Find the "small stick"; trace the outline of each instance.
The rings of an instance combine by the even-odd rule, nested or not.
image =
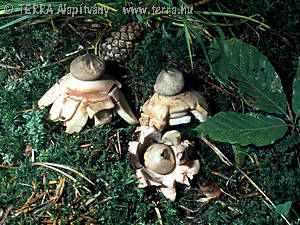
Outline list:
[[[12,208],[12,206],[8,206],[10,207],[7,209],[3,218],[0,222],[0,225],[3,225],[4,224],[6,219]]]
[[[80,33],[81,32],[78,32],[74,26],[69,23],[67,25],[81,38],[87,41],[89,45],[90,43],[91,45],[91,42],[85,39],[84,38]]]
[[[15,176],[9,180],[8,183],[9,184],[10,184],[15,181],[18,177],[19,176]]]
[[[155,211],[157,215],[159,222],[160,225],[163,225],[163,223],[162,219],[161,214],[158,207],[157,208],[157,204],[153,201],[152,202],[154,205]]]
[[[94,197],[94,198],[89,199],[85,202],[84,206],[86,207],[95,200],[101,195],[101,191],[99,191]]]
[[[226,165],[231,166],[235,166],[235,168],[243,174],[248,180],[261,194],[271,205],[275,210],[276,206],[271,200],[256,184],[247,174],[238,167],[229,161],[217,147],[210,142],[204,137],[203,133],[201,133],[200,138],[215,152]],[[288,225],[292,225],[291,224],[284,215],[280,213],[281,217],[285,220]]]
[[[178,206],[185,210],[192,213],[195,213],[199,210],[193,210],[186,207],[182,205],[180,205]]]
[[[118,142],[118,147],[120,155],[122,155],[122,152],[120,142],[119,129],[117,129],[117,142],[118,140],[117,144]]]
[[[20,70],[20,67],[18,66],[13,66],[2,64],[0,64],[0,67],[7,69],[13,69]]]
[[[0,165],[0,168],[15,169],[16,169],[16,167],[8,165]]]
[[[224,189],[220,188],[220,191],[226,195],[237,201],[238,199],[232,195],[231,195],[223,190]]]
[[[247,198],[256,196],[260,193],[258,192],[253,192],[255,193],[251,193],[244,195],[240,196],[240,198]]]
[[[99,204],[103,203],[112,199],[112,197],[108,197],[104,199],[99,202]]]
[[[236,181],[233,179],[222,174],[218,172],[211,171],[211,173],[217,176],[219,176],[225,179],[235,183]]]
[[[23,211],[27,209],[26,208],[35,202],[40,199],[45,195],[49,193],[48,191],[44,192],[43,192],[36,197],[32,199],[31,200],[26,202],[21,208],[16,210],[17,213],[15,215],[19,214],[18,213]]]
[[[203,133],[201,133],[200,138],[213,150],[224,163],[228,166],[233,166],[233,165],[223,153],[214,145],[210,142],[204,137]]]
[[[92,146],[92,144],[82,144],[84,145],[80,145],[79,148],[83,148]]]
[[[276,206],[275,205],[267,195],[261,190],[249,176],[239,168],[237,167],[236,167],[249,181],[265,198],[272,206],[275,210]],[[291,225],[290,223],[285,216],[280,213],[281,217],[287,222],[287,224]]]
[[[218,90],[222,92],[227,95],[231,95],[231,93],[230,93],[226,90],[225,90],[218,86],[210,82],[206,82]]]
[[[31,153],[31,159],[34,164],[35,161],[35,155],[34,148],[32,148]]]

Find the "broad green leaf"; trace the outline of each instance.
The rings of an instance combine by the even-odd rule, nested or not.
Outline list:
[[[261,54],[254,46],[247,44],[240,40],[235,39],[225,40],[221,40],[215,39],[211,44],[209,53],[212,58],[213,68],[213,72],[219,81],[224,84],[227,88],[231,87],[231,80],[236,80],[238,84],[238,89],[246,103],[250,106],[271,113],[278,113],[287,115],[286,112],[287,105],[286,104],[286,97],[283,91],[280,79],[270,62],[268,61],[267,57]]]
[[[251,144],[258,146],[263,146],[271,144],[278,139],[284,136],[287,131],[287,124],[282,120],[276,117],[270,116],[266,116],[260,115],[256,117],[251,114],[242,114],[234,112],[220,112],[213,117],[202,123],[194,129],[199,133],[204,133],[205,135],[209,135],[210,138],[214,140],[224,142],[228,142],[232,144],[239,144],[243,146]]]
[[[277,211],[278,213],[283,215],[286,216],[288,215],[292,204],[292,201],[289,201],[283,204],[277,205],[275,209],[276,213]]]
[[[297,73],[295,79],[294,77],[293,89],[293,93],[292,104],[293,110],[296,116],[296,117],[300,117],[300,57],[299,57],[297,69]]]

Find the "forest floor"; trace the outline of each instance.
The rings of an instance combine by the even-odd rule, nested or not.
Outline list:
[[[128,159],[128,142],[137,139],[135,132],[136,126],[129,125],[119,117],[103,127],[94,127],[90,120],[81,132],[69,135],[64,132],[65,128],[62,123],[56,123],[48,120],[49,108],[39,109],[36,104],[46,91],[61,77],[69,72],[69,65],[76,55],[95,52],[94,48],[120,26],[137,19],[133,17],[116,17],[109,18],[112,26],[94,19],[87,21],[85,17],[56,17],[53,21],[31,20],[15,24],[1,30],[0,41],[0,224],[239,224],[300,224],[300,133],[289,131],[287,135],[273,144],[263,147],[249,146],[245,148],[247,154],[244,166],[239,170],[235,167],[224,164],[211,148],[203,142],[193,129],[199,124],[196,120],[186,125],[169,128],[179,130],[182,134],[182,141],[186,139],[193,143],[194,157],[200,160],[201,169],[191,182],[191,186],[176,185],[177,197],[175,202],[171,202],[153,187],[142,189],[137,188],[138,181]],[[185,30],[177,23],[163,17],[151,20],[142,37],[139,45],[125,64],[107,62],[107,71],[123,84],[122,89],[131,107],[136,115],[141,115],[139,109],[153,93],[153,87],[156,77],[162,68],[173,67],[183,72],[186,87],[201,92],[207,99],[213,114],[222,111],[251,112],[251,108],[245,105],[235,90],[228,90],[214,78],[211,73],[200,42],[194,39],[192,43],[193,69],[191,65]],[[266,55],[280,77],[288,100],[291,100],[293,79],[296,73],[300,49],[298,29],[300,4],[295,1],[231,1],[212,1],[200,7],[195,5],[195,10],[213,11],[230,8],[231,13],[248,16],[256,15],[257,19],[273,28],[268,30],[256,23],[228,17],[206,17],[210,26],[204,24],[203,45],[208,48],[212,37],[219,36],[217,24],[226,38],[237,38],[257,47],[262,54]],[[198,200],[204,197],[200,189],[201,185],[209,180],[217,185],[223,190],[221,196],[204,202]],[[235,162],[232,147],[229,143],[214,142],[210,140],[230,161]],[[274,210],[270,200],[278,208],[283,208],[292,203],[285,216],[282,211]],[[11,18],[0,17],[0,25],[7,23]],[[92,184],[78,174],[80,173],[94,183]],[[47,162],[66,167],[49,166]],[[71,176],[67,177],[63,172]],[[269,197],[269,201],[263,194]]]

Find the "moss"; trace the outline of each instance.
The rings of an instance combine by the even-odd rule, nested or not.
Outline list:
[[[178,194],[176,203],[170,202],[153,188],[138,189],[134,172],[129,165],[127,154],[127,143],[135,137],[135,126],[129,126],[120,118],[100,128],[87,125],[79,134],[69,135],[65,134],[63,124],[50,122],[47,118],[49,109],[38,110],[36,106],[38,100],[60,77],[68,72],[69,61],[54,66],[43,67],[65,58],[65,54],[78,50],[78,46],[86,44],[85,40],[74,34],[65,21],[54,21],[59,33],[54,32],[51,23],[45,23],[32,26],[13,26],[2,31],[0,38],[0,55],[1,63],[15,67],[19,65],[22,69],[0,68],[0,164],[0,210],[4,212],[11,205],[13,210],[6,219],[6,224],[39,224],[46,218],[39,216],[43,211],[49,220],[58,219],[61,224],[81,224],[88,221],[103,224],[160,224],[155,210],[160,212],[164,224],[284,224],[283,220],[278,213],[269,209],[266,202],[260,196],[244,197],[257,191],[240,173],[222,163],[215,153],[199,139],[193,129],[197,124],[196,120],[191,124],[174,128],[181,130],[183,138],[194,142],[194,156],[201,160],[201,171],[191,183],[191,187],[177,185]],[[153,85],[158,72],[167,65],[183,71],[187,80],[187,86],[204,92],[216,111],[223,111],[231,109],[233,103],[238,105],[239,100],[225,94],[207,82],[220,85],[211,77],[199,43],[193,39],[194,72],[190,67],[185,35],[181,26],[173,26],[170,20],[163,20],[159,22],[159,28],[148,28],[143,41],[133,54],[129,63],[122,67],[111,66],[110,70],[123,84],[123,88],[137,115],[140,106],[153,94]],[[297,165],[295,149],[299,148],[299,135],[290,135],[270,146],[262,148],[248,147],[247,152],[251,157],[257,156],[259,164],[247,160],[244,170],[266,193],[276,205],[284,203],[289,200],[293,201],[293,209],[288,216],[288,220],[296,224],[300,213],[296,210],[297,202],[300,197],[299,182],[300,173]],[[247,16],[258,13],[267,19],[267,24],[276,19],[276,30],[282,27],[284,31],[297,34],[295,10],[297,6],[277,1],[255,1],[235,4],[223,3],[235,13],[243,13]],[[266,31],[260,31],[261,37],[258,47],[265,55],[274,56],[272,63],[279,68],[278,73],[292,78],[295,71],[291,70],[299,44],[293,50],[281,39]],[[74,172],[59,168],[74,177],[77,181],[66,178],[62,194],[56,204],[42,204],[54,197],[62,174],[52,169],[32,164],[30,152],[25,149],[34,149],[36,162],[55,163],[71,167],[91,180],[96,186],[91,184]],[[202,196],[199,188],[201,184],[208,180],[218,183],[228,195],[224,194],[218,199],[204,203],[196,202]],[[34,191],[36,185],[36,193],[33,198],[44,192],[50,191],[40,199],[36,199],[30,207],[37,207],[36,212],[21,213],[15,217],[11,216],[29,200]],[[110,17],[114,28],[133,19],[133,16],[125,18],[113,13]],[[230,144],[215,143],[232,162],[234,157]],[[246,32],[244,28],[249,25],[232,27],[233,33],[238,37]],[[214,2],[204,6],[200,10],[218,9]],[[206,26],[207,31],[215,35],[215,29]],[[215,18],[219,22],[224,23],[224,18]],[[229,31],[224,28],[225,35],[231,36]],[[249,38],[247,42],[256,43],[254,39]],[[116,135],[118,128],[120,136],[118,140]],[[121,150],[117,147],[119,141],[121,145]],[[218,177],[214,172],[223,175]],[[59,45],[53,45],[57,40]]]

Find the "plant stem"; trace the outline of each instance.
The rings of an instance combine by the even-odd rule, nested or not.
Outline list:
[[[250,17],[244,16],[241,15],[228,13],[216,12],[202,11],[197,12],[203,15],[218,16],[230,17],[242,19],[254,22],[259,24],[264,27],[268,29],[271,29],[271,27],[269,27],[269,26],[265,24],[260,21],[257,20]]]

